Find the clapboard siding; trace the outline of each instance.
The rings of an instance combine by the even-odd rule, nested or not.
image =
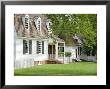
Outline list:
[[[20,67],[21,68],[33,66],[33,62],[34,63],[33,61],[40,61],[47,60],[48,58],[48,50],[47,52],[48,48],[48,44],[47,40],[41,40],[39,41],[44,41],[44,54],[37,54],[36,51],[36,41],[38,40],[32,40],[32,54],[23,54],[23,39],[16,39],[16,50],[15,48],[16,52],[15,64],[15,68],[19,68]]]
[[[65,47],[65,52],[71,52],[71,57],[70,58],[71,60],[74,59],[78,58],[78,54],[76,58],[76,49],[78,49],[77,45],[76,47],[66,46]]]

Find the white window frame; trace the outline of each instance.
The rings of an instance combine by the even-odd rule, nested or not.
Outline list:
[[[24,53],[24,48],[23,48],[23,53],[25,55],[25,54],[32,54],[32,48],[31,48],[31,53],[30,53],[30,46],[29,46],[29,42],[30,40],[27,40],[27,39],[23,39],[24,40],[27,41],[27,47],[29,48],[27,49],[28,50],[27,53]],[[31,44],[31,46],[33,45]],[[31,40],[31,41],[33,41]],[[24,44],[23,44],[24,45]],[[24,46],[23,47],[24,47]]]
[[[40,50],[39,54],[42,54],[42,41],[39,41],[40,45]]]

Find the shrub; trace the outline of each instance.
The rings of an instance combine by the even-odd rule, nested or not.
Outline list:
[[[60,56],[60,57],[64,56],[64,52],[58,52],[58,56]]]
[[[71,56],[71,52],[65,52],[65,57],[70,57]]]

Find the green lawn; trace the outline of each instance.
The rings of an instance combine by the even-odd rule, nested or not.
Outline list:
[[[66,64],[46,64],[37,66],[37,65],[30,68],[16,69],[14,72],[15,76],[80,76],[84,75],[82,76],[86,75],[84,76],[90,75],[88,76],[93,75],[97,75],[97,63],[93,62],[74,62],[76,63]]]

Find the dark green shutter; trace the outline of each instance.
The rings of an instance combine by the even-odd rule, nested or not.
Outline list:
[[[25,40],[23,40],[23,54],[25,54]]]
[[[39,41],[37,41],[37,44],[36,49],[38,55],[39,53]]]
[[[23,54],[28,53],[28,45],[26,40],[23,40]]]
[[[23,54],[28,53],[28,45],[26,40],[23,40]]]
[[[44,54],[44,41],[42,41],[42,54]]]
[[[29,40],[29,54],[32,54],[32,40]]]

